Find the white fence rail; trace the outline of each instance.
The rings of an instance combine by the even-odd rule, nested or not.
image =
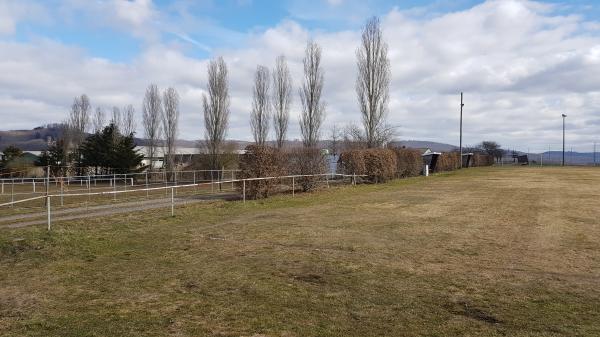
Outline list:
[[[211,185],[211,186],[218,185],[229,184],[233,187],[235,183],[241,183],[241,196],[244,203],[246,202],[246,186],[248,182],[266,180],[278,180],[291,179],[292,183],[292,195],[295,195],[296,183],[297,179],[312,177],[325,177],[327,185],[331,179],[340,178],[351,178],[352,185],[356,184],[356,179],[364,176],[360,175],[332,174],[327,173],[325,174],[303,175],[291,175],[271,177],[264,177],[237,179],[221,180],[188,184],[181,184],[168,186],[149,187],[125,190],[116,190],[93,192],[89,190],[82,193],[64,193],[56,194],[48,193],[44,195],[24,199],[0,204],[0,208],[5,207],[11,207],[17,204],[44,199],[47,213],[47,229],[51,230],[52,218],[51,211],[53,198],[60,198],[62,206],[63,198],[78,197],[103,196],[112,196],[116,200],[116,195],[123,194],[145,192],[157,191],[164,190],[167,194],[170,189],[171,211],[171,215],[174,216],[175,207],[175,193],[178,189],[189,188]]]

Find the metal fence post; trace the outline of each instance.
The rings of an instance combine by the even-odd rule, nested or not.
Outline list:
[[[171,215],[173,218],[174,214],[174,187],[172,187],[171,190]]]
[[[246,200],[246,181],[247,180],[243,179],[243,200],[244,204]]]
[[[148,186],[148,173],[146,170],[145,175],[145,179],[146,193],[146,197],[150,196],[149,195]]]
[[[116,181],[113,177],[113,200],[116,201]]]
[[[295,196],[295,178],[296,177],[292,176],[292,196]]]
[[[14,202],[14,180],[13,183],[11,185],[11,202]],[[11,204],[11,208],[15,205]]]
[[[51,229],[51,198],[48,194],[47,198],[46,203],[47,201],[47,230],[50,231]]]
[[[178,186],[178,184],[177,171],[174,171],[174,185],[177,186]],[[175,194],[177,193],[177,189],[175,189]],[[181,177],[180,178],[181,180]]]

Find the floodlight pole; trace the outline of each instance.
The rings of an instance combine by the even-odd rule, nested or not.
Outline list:
[[[563,137],[562,160],[562,166],[565,166],[565,120],[567,116],[566,114],[562,114],[563,122]]]
[[[463,136],[462,132],[463,128],[463,105],[464,107],[463,100],[463,92],[461,92],[461,96],[460,113],[460,139],[459,143],[460,153],[460,168],[464,167],[463,166],[463,155],[462,140]]]

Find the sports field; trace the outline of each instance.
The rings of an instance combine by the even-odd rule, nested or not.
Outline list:
[[[162,210],[56,223],[49,234],[43,225],[0,230],[0,336],[494,336],[600,336],[600,168],[521,167],[503,168],[491,167],[395,181],[386,184],[333,187],[308,194],[282,195],[258,202],[217,201],[178,207],[174,219]]]

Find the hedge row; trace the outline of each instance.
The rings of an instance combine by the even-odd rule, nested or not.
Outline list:
[[[326,165],[325,158],[319,149],[313,148],[296,148],[284,151],[272,147],[264,146],[250,145],[246,147],[246,153],[240,157],[239,167],[241,171],[239,175],[241,179],[255,178],[260,177],[273,177],[289,175],[309,175],[322,174],[326,172]],[[276,188],[284,183],[275,179],[267,179],[263,180],[258,180],[246,181],[245,186],[245,193],[247,198],[254,199],[266,198],[276,190]],[[318,181],[318,177],[304,177],[296,179],[296,184],[301,187],[303,191],[312,191],[317,185]],[[239,184],[238,189],[244,189],[243,184]]]
[[[483,166],[490,166],[494,164],[494,160],[493,156],[484,154],[474,154],[472,158],[472,166],[476,167]]]
[[[362,149],[346,151],[341,154],[338,162],[340,167],[341,171],[347,174],[366,175],[368,180],[375,183],[384,182],[394,178],[416,176],[420,174],[422,169],[422,158],[419,150],[401,148],[393,149],[377,149]]]
[[[435,172],[439,172],[452,171],[460,168],[460,154],[457,152],[445,152],[438,157],[435,169]]]
[[[338,162],[338,171],[345,174],[367,176],[366,180],[375,183],[385,182],[391,179],[417,176],[421,174],[423,167],[423,161],[421,152],[415,149],[399,148],[390,149],[375,148],[371,149],[358,149],[341,152]],[[240,157],[240,178],[273,177],[287,175],[309,175],[322,174],[326,172],[326,159],[318,148],[296,148],[283,151],[271,147],[251,145],[246,148],[246,153]],[[246,197],[255,199],[268,197],[283,182],[271,179],[269,180],[246,181]],[[456,152],[449,152],[440,154],[437,161],[435,172],[451,171],[460,168],[460,154]],[[305,191],[310,191],[317,187],[319,177],[303,177],[296,179],[296,185],[301,187]],[[488,166],[493,164],[493,158],[487,155],[479,154],[473,154],[471,166]],[[239,189],[244,188],[240,183]]]
[[[343,152],[340,156],[339,163],[341,171],[346,174],[367,175],[370,182],[383,182],[396,177],[401,178],[416,176],[421,175],[423,168],[422,152],[416,149],[398,148],[392,149],[360,149]],[[440,172],[456,170],[460,167],[460,154],[457,152],[447,152],[442,154],[438,157],[435,172]],[[488,166],[493,164],[493,157],[482,154],[475,154],[472,158],[471,166]]]

